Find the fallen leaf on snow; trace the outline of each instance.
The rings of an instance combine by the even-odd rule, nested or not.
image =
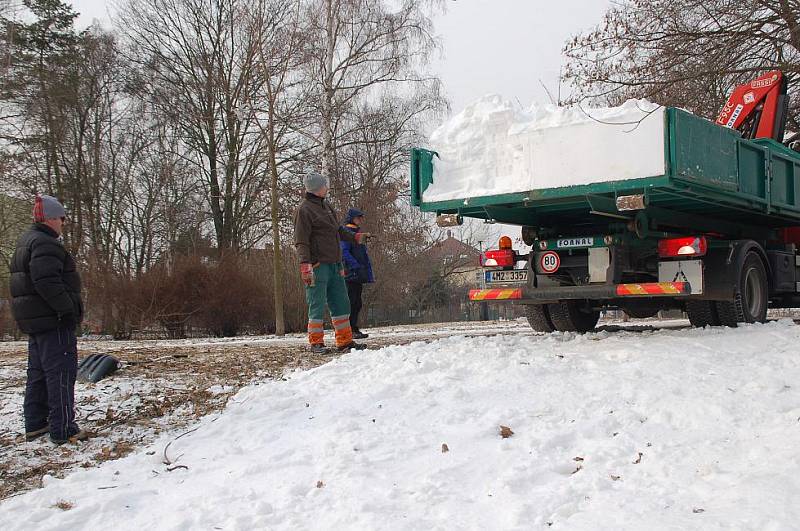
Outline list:
[[[506,426],[501,425],[499,426],[500,430],[500,434],[503,439],[511,437],[514,433],[510,428]]]
[[[583,457],[577,456],[572,459],[577,462],[581,462],[585,460]]]
[[[640,452],[638,452],[638,456],[637,457],[634,461],[633,464],[640,464],[643,454]]]
[[[693,508],[693,513],[697,514],[705,512],[704,511],[704,509],[702,508]]]
[[[75,506],[74,505],[73,503],[65,500],[60,500],[52,506],[56,508],[66,511],[71,509]]]
[[[445,443],[443,443],[441,447],[441,449],[442,453],[446,453],[449,452],[449,448],[447,444]]]
[[[323,481],[319,480],[316,484],[317,489],[318,488],[322,488],[324,485]]]
[[[621,476],[610,474],[610,478],[614,481],[619,481],[621,478]]]

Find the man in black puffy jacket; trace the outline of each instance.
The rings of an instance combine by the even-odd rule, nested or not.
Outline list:
[[[60,239],[66,219],[64,207],[52,196],[36,196],[33,212],[34,225],[19,238],[11,264],[10,290],[12,298],[11,309],[20,330],[29,335],[29,351],[24,409],[26,440],[31,440],[49,432],[51,440],[58,444],[87,438],[87,434],[76,425],[74,411],[74,388],[77,371],[77,340],[75,331],[83,317],[83,304],[81,298],[81,283],[74,259],[64,247]]]

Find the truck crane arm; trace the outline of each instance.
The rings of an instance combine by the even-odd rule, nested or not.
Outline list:
[[[782,143],[784,139],[789,101],[789,97],[787,93],[788,79],[781,71],[775,70],[767,73],[749,83],[736,87],[720,112],[716,123],[722,126],[739,130],[744,138],[770,138]]]

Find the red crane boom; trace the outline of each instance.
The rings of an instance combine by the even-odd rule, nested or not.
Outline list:
[[[771,138],[779,142],[783,142],[786,124],[789,98],[787,94],[788,79],[781,71],[775,70],[767,73],[747,84],[738,86],[733,92],[719,114],[716,123],[723,126],[739,130],[745,138]]]

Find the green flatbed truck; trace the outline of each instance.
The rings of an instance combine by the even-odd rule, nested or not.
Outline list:
[[[424,201],[424,193],[438,176],[434,171],[436,152],[413,148],[411,156],[411,202],[423,211],[435,213],[440,224],[458,224],[466,217],[520,226],[523,240],[531,249],[527,254],[517,253],[506,244],[483,255],[486,286],[470,291],[471,301],[493,300],[525,305],[529,322],[536,331],[586,331],[594,329],[602,309],[619,308],[634,317],[649,317],[664,309],[684,309],[694,326],[721,325],[765,321],[768,307],[800,307],[800,166],[800,153],[771,139],[746,139],[741,133],[672,107],[664,111],[664,174],[640,178],[615,180],[575,186],[545,187],[523,192],[435,201]]]

